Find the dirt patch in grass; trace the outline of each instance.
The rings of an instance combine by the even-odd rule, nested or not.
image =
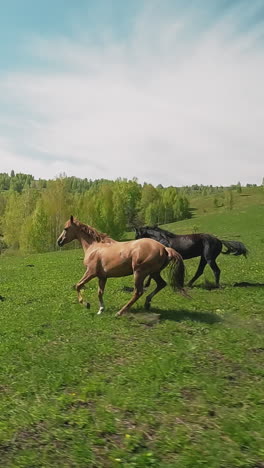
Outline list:
[[[160,319],[160,315],[161,314],[145,312],[147,313],[141,313],[133,314],[132,318],[138,323],[145,326],[149,327],[153,327],[155,325],[159,323]]]
[[[95,411],[96,409],[96,405],[94,401],[86,400],[88,401],[82,400],[77,400],[71,403],[70,402],[69,408],[73,409],[77,409],[82,408],[87,409],[91,411]]]
[[[10,441],[0,444],[0,456],[1,462],[4,462],[12,456],[12,454],[18,451],[29,447],[32,448],[40,448],[40,447],[48,444],[50,442],[43,440],[43,437],[42,437],[47,430],[45,423],[41,421],[27,428],[23,428],[16,433]]]
[[[183,387],[180,391],[181,396],[184,400],[189,401],[191,401],[195,399],[197,395],[197,390],[198,389],[194,388]]]
[[[255,354],[263,353],[264,351],[264,347],[261,347],[257,348],[252,348],[248,351]]]

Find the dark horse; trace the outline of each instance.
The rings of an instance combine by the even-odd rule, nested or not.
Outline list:
[[[246,257],[248,250],[242,242],[221,240],[212,235],[203,233],[195,234],[177,235],[155,226],[144,226],[146,227],[135,228],[136,234],[135,239],[146,238],[151,238],[157,240],[165,246],[174,248],[176,251],[180,253],[183,259],[188,259],[200,256],[201,258],[198,268],[193,278],[189,281],[188,286],[192,286],[193,284],[202,274],[207,263],[214,272],[216,287],[219,287],[220,274],[220,270],[216,262],[217,256],[221,253],[225,254],[242,255]],[[227,248],[226,252],[221,250],[223,246]]]

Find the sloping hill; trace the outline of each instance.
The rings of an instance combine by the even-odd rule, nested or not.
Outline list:
[[[249,259],[219,256],[219,264],[222,270],[223,289],[209,291],[203,288],[204,277],[191,292],[192,300],[185,299],[166,288],[153,300],[153,311],[143,314],[143,297],[134,308],[135,313],[117,320],[113,315],[130,297],[122,288],[133,283],[131,278],[108,280],[105,294],[106,312],[98,317],[97,282],[93,280],[84,292],[93,307],[88,311],[77,304],[76,293],[72,288],[83,272],[81,249],[20,257],[0,257],[0,368],[0,413],[0,460],[3,467],[88,467],[97,468],[134,467],[191,468],[195,467],[226,468],[237,467],[254,468],[263,466],[264,426],[264,378],[263,361],[264,311],[264,287],[239,288],[231,287],[234,281],[264,282],[264,207],[252,205],[239,210],[204,215],[165,227],[178,232],[191,232],[196,224],[198,230],[211,232],[225,238],[239,238],[250,248]],[[198,265],[196,259],[185,262],[189,273]]]
[[[230,206],[230,190],[226,189],[222,192],[216,193],[204,196],[200,194],[197,196],[193,195],[189,198],[194,217],[202,215],[206,215],[214,213],[223,213],[229,210]],[[237,190],[232,190],[232,212],[242,211],[252,206],[257,206],[264,205],[264,185],[259,187],[243,187],[239,193]]]

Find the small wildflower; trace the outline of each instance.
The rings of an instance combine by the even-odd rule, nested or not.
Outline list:
[[[121,462],[121,459],[119,458],[115,458],[115,461],[120,462]]]
[[[131,437],[131,435],[129,434],[125,434],[125,438],[128,439],[132,438]]]

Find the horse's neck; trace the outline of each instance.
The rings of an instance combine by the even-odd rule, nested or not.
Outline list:
[[[108,238],[104,241],[99,242],[93,239],[88,235],[84,233],[81,233],[81,235],[79,235],[78,239],[80,242],[85,254],[87,251],[87,250],[94,246],[96,244],[100,244],[100,245],[116,243],[117,241],[113,240],[115,239]]]
[[[172,239],[177,238],[180,236],[177,234],[169,235],[167,233],[160,231],[160,234],[164,237],[166,237],[166,239]]]
[[[89,240],[87,236],[80,235],[78,239],[82,246],[84,253],[86,253],[89,248],[93,245],[95,241],[90,238]]]

